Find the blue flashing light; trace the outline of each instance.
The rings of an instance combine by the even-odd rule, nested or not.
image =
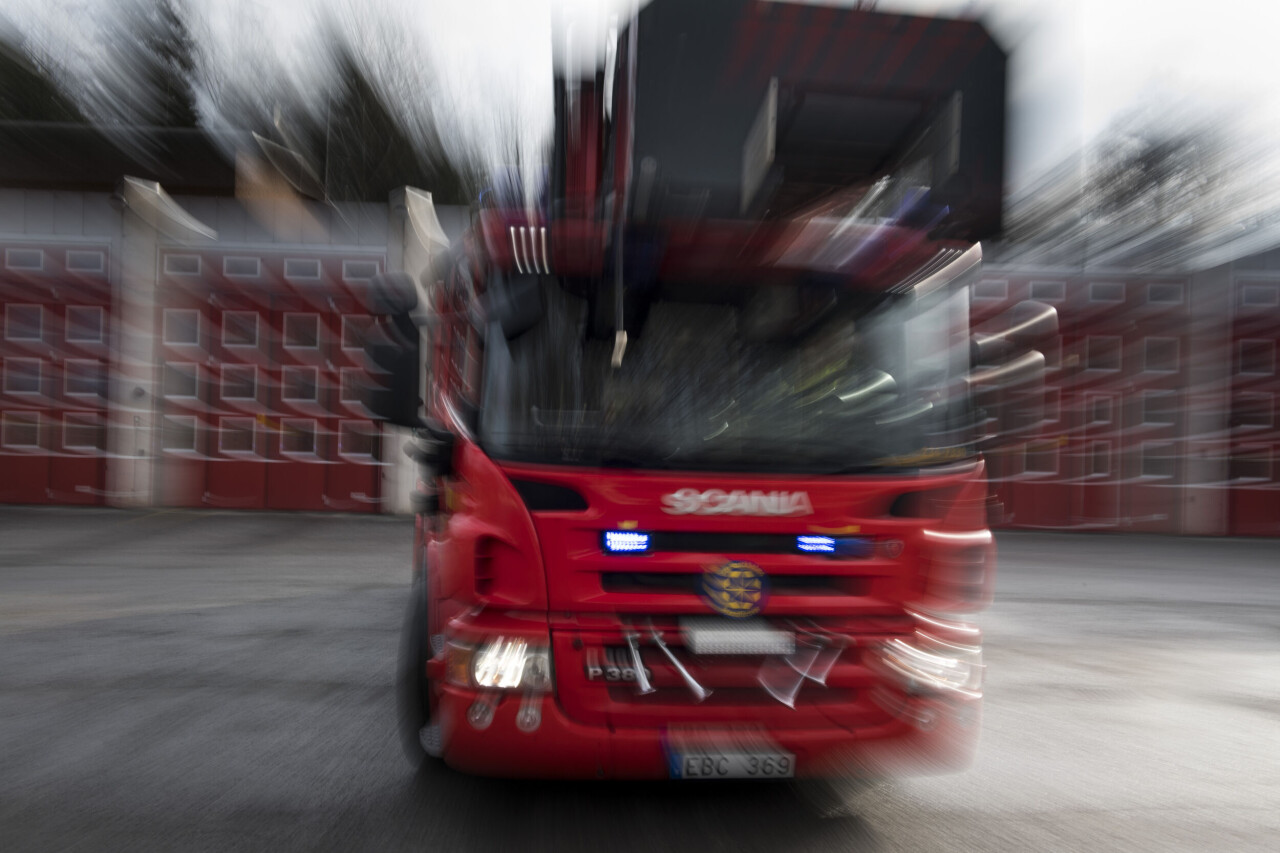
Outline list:
[[[836,550],[836,539],[828,536],[808,535],[798,535],[797,540],[797,547],[799,551],[810,553],[822,553],[833,554]]]
[[[648,551],[650,543],[650,534],[642,532],[611,530],[604,532],[604,547],[607,552],[614,553],[635,553]]]

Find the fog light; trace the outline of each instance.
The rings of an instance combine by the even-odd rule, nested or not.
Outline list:
[[[488,697],[480,697],[469,707],[467,714],[467,719],[471,726],[478,730],[487,729],[493,721],[495,709]]]
[[[541,698],[531,694],[526,694],[516,715],[516,722],[517,728],[524,732],[529,733],[537,730],[541,723]]]

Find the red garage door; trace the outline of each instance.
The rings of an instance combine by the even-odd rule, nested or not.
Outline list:
[[[1280,277],[1239,278],[1234,284],[1230,437],[1230,457],[1228,461],[1230,530],[1233,535],[1280,535],[1280,428],[1276,401],[1280,400]]]
[[[109,359],[112,299],[107,276],[107,249],[100,246],[62,246],[10,245],[3,247],[3,269],[0,273],[0,349],[2,380],[0,387],[0,503],[103,503],[106,483],[106,379]]]
[[[369,319],[360,296],[369,276],[379,271],[378,259],[205,254],[167,257],[161,326],[166,329],[162,341],[165,435],[165,501],[174,505],[369,512],[379,509],[380,447],[378,430],[354,395],[361,366],[360,331]]]

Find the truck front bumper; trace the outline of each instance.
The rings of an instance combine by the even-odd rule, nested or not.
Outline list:
[[[568,718],[551,694],[535,698],[475,690],[451,685],[443,686],[437,708],[444,762],[455,769],[471,774],[500,777],[562,779],[663,779],[671,777],[670,755],[673,729],[584,725]],[[909,695],[878,685],[872,698],[886,712],[882,723],[851,729],[840,727],[759,730],[779,749],[794,756],[796,777],[877,777],[915,775],[961,770],[971,762],[980,729],[981,699],[957,694]],[[720,729],[713,723],[696,727],[709,738],[742,725],[726,723]],[[537,726],[530,727],[530,703],[537,708]],[[477,701],[491,710],[473,713]],[[680,733],[687,737],[691,727],[680,727]]]

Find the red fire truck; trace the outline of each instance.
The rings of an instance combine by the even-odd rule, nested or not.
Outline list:
[[[382,382],[367,403],[381,418],[416,430],[407,449],[421,465],[412,588],[400,664],[400,715],[407,749],[467,772],[500,776],[576,778],[783,778],[961,768],[978,737],[983,677],[981,634],[971,617],[991,600],[994,556],[980,443],[1020,420],[1011,389],[1032,400],[1041,359],[1034,342],[1057,325],[1051,309],[1024,304],[980,335],[969,330],[968,287],[981,265],[977,238],[999,229],[1004,57],[978,24],[820,7],[720,0],[704,3],[653,2],[620,31],[598,73],[557,78],[555,147],[546,192],[535,206],[497,190],[487,194],[464,241],[420,283],[384,277],[374,289],[376,322],[366,348]]]

